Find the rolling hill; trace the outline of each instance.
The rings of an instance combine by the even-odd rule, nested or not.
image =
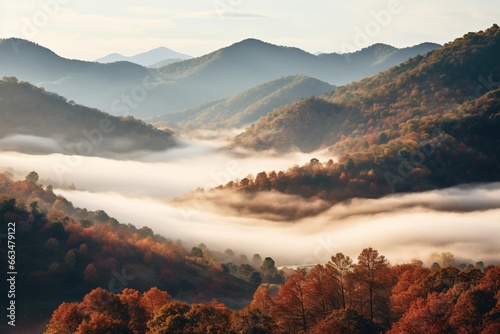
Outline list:
[[[65,98],[36,87],[26,82],[19,82],[16,78],[10,77],[0,81],[0,149],[39,154],[58,153],[100,156],[118,155],[135,151],[152,151],[165,150],[177,145],[171,132],[159,130],[130,116],[121,118],[104,113],[98,110],[67,102]]]
[[[294,101],[300,98],[315,95],[321,95],[333,89],[333,86],[319,80],[299,75],[274,80],[234,95],[226,99],[214,101],[195,108],[192,108],[175,113],[170,113],[163,116],[147,120],[150,122],[160,122],[166,124],[170,127],[177,127],[190,130],[197,129],[227,129],[243,127],[254,122],[275,108]]]

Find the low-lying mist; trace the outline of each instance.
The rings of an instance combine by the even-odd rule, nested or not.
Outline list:
[[[471,262],[500,263],[500,183],[460,187],[414,194],[394,195],[379,199],[356,199],[332,206],[320,200],[305,200],[299,197],[275,193],[266,193],[254,196],[219,191],[215,196],[202,196],[196,200],[176,201],[171,200],[192,191],[198,187],[211,188],[222,183],[262,171],[281,170],[297,164],[307,163],[313,157],[323,160],[333,158],[324,152],[313,154],[294,153],[285,156],[236,154],[221,150],[217,144],[210,141],[189,141],[181,148],[141,157],[141,161],[107,159],[91,157],[68,156],[57,154],[36,156],[14,153],[0,153],[0,164],[5,168],[19,171],[18,178],[33,170],[39,172],[41,184],[52,184],[57,192],[69,199],[76,206],[93,210],[102,209],[123,223],[130,223],[138,227],[149,226],[156,232],[172,239],[182,239],[189,246],[204,242],[209,248],[224,251],[227,247],[250,256],[255,253],[272,257],[281,265],[324,263],[335,253],[342,252],[355,258],[363,248],[374,247],[389,258],[393,264],[417,258],[429,263],[434,253],[451,252],[459,262]],[[74,184],[77,190],[69,190],[69,184]]]

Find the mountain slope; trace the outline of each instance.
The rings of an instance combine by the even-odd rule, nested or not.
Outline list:
[[[118,53],[113,53],[106,56],[100,58],[96,60],[96,62],[105,63],[109,63],[121,61],[126,61],[138,64],[147,67],[151,67],[156,64],[163,61],[171,59],[176,59],[181,60],[190,59],[194,57],[181,53],[180,53],[165,47],[159,47],[146,52],[140,53],[133,56],[124,56]]]
[[[307,97],[313,95],[320,95],[332,90],[333,86],[318,80],[300,75],[283,78],[266,83],[219,101],[215,101],[198,107],[185,110],[181,112],[168,114],[160,117],[148,120],[152,122],[163,122],[170,126],[174,126],[186,129],[194,129],[205,128],[209,129],[234,128],[245,126],[254,122],[275,108],[291,102],[303,97]]]
[[[371,144],[340,156],[337,162],[330,161],[322,163],[312,158],[310,163],[300,166],[295,166],[283,172],[261,172],[252,180],[246,179],[230,183],[222,188],[253,193],[261,191],[276,191],[287,194],[299,195],[306,198],[318,198],[333,203],[356,198],[377,198],[397,192],[413,192],[430,190],[477,182],[500,182],[500,156],[498,150],[500,143],[500,88],[471,101],[467,101],[455,108],[450,108],[443,114],[436,114],[415,118],[401,124],[389,140],[387,136],[376,137]],[[370,137],[365,135],[364,140],[369,141]]]
[[[471,33],[425,56],[418,56],[398,66],[392,68],[378,75],[341,87],[337,87],[334,91],[319,98],[304,99],[277,109],[258,122],[235,140],[237,144],[256,149],[274,149],[285,151],[297,148],[307,152],[323,147],[334,145],[333,149],[336,154],[351,152],[367,146],[366,135],[371,135],[370,143],[382,132],[390,139],[397,135],[398,125],[411,119],[433,114],[441,114],[467,100],[475,98],[494,86],[493,79],[500,77],[500,65],[495,55],[500,54],[500,36],[497,25],[484,32]]]
[[[17,315],[16,332],[26,333],[29,327],[43,324],[60,303],[79,300],[92,289],[100,287],[116,293],[128,288],[146,291],[155,286],[170,293],[175,299],[193,302],[208,302],[216,298],[230,307],[241,308],[249,302],[256,287],[221,270],[220,264],[213,261],[202,264],[191,257],[180,241],[174,242],[156,234],[148,227],[137,228],[132,225],[121,224],[103,211],[89,211],[83,208],[75,208],[71,202],[53,192],[51,187],[38,185],[35,180],[15,181],[7,175],[0,173],[0,225],[7,227],[7,222],[16,222],[16,297]],[[7,261],[7,247],[0,247],[0,259]],[[8,292],[7,283],[4,279],[0,287]],[[1,322],[0,329],[6,334],[6,322]],[[1,298],[0,305],[6,308],[7,298]],[[42,333],[33,329],[32,333]]]
[[[45,91],[25,82],[19,82],[14,78],[6,78],[0,82],[0,114],[1,118],[0,131],[0,149],[31,153],[51,153],[56,152],[70,154],[105,156],[109,154],[119,154],[136,151],[150,151],[163,150],[176,146],[171,132],[161,131],[131,117],[121,118],[79,105],[70,104],[62,97]]]

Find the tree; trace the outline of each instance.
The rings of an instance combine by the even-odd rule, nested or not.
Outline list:
[[[265,315],[258,309],[252,309],[248,307],[238,312],[234,312],[232,317],[231,324],[230,333],[239,334],[266,334],[275,333],[277,328],[273,318],[269,316]]]
[[[260,285],[262,282],[262,278],[259,272],[255,271],[251,272],[247,279],[248,282],[254,285]]]
[[[96,281],[99,277],[99,274],[94,264],[93,263],[89,263],[84,270],[83,274],[85,281],[90,282]]]
[[[316,265],[309,273],[307,278],[303,286],[303,289],[305,293],[306,307],[314,323],[318,322],[326,316],[334,307],[331,303],[331,296],[333,292],[333,288],[329,279],[327,269],[321,265]]]
[[[397,322],[393,326],[387,333],[389,334],[410,333],[421,333],[432,334],[451,333],[453,332],[448,323],[449,312],[452,308],[452,302],[448,294],[442,293],[431,293],[425,298],[420,298],[411,303],[409,311]]]
[[[314,166],[319,164],[320,162],[317,158],[313,158],[311,159],[310,160],[310,166]]]
[[[26,181],[29,181],[35,184],[38,182],[39,178],[39,176],[37,172],[33,171],[31,171],[25,178]]]
[[[266,257],[263,262],[261,266],[261,270],[262,270],[265,272],[271,270],[275,268],[275,261],[270,257]]]
[[[274,304],[273,313],[277,323],[288,333],[297,333],[301,331],[307,331],[309,324],[309,316],[306,307],[305,292],[303,288],[306,279],[306,275],[305,271],[301,269],[297,269],[293,274],[288,277],[278,293],[273,299]]]
[[[251,266],[248,264],[243,264],[241,265],[240,265],[236,273],[236,276],[244,280],[247,280],[252,272],[255,272],[255,269]]]
[[[252,257],[252,263],[255,265],[261,265],[262,263],[262,259],[260,255],[258,254],[254,254]]]
[[[128,328],[129,316],[127,308],[120,300],[118,296],[112,293],[108,292],[101,288],[96,288],[86,295],[80,305],[80,309],[83,315],[83,320],[78,328],[77,333],[87,334],[96,333],[108,333],[112,334],[127,333],[132,333]]]
[[[384,256],[379,255],[378,251],[371,248],[362,249],[363,250],[358,257],[358,262],[354,269],[355,278],[367,292],[369,300],[369,316],[372,323],[374,319],[374,299],[381,290],[388,288],[389,283],[386,279],[389,265]]]
[[[254,294],[251,302],[249,308],[252,310],[258,309],[264,316],[271,316],[271,311],[274,305],[273,299],[272,299],[269,286],[267,285],[260,285],[257,289]]]
[[[33,216],[35,216],[39,215],[40,211],[39,210],[38,201],[34,201],[32,202],[31,202],[29,206],[30,206],[31,212]]]
[[[68,251],[64,259],[64,262],[67,267],[72,268],[76,265],[76,256],[74,251],[73,250],[69,250],[71,251]]]
[[[46,329],[45,334],[73,334],[76,330],[83,319],[83,318],[79,311],[79,303],[67,303],[63,302],[54,312]]]
[[[369,320],[360,315],[358,312],[352,309],[343,309],[339,310],[334,310],[330,315],[317,325],[312,328],[308,333],[313,334],[335,333],[338,334],[364,334],[375,333],[374,329]]]
[[[171,296],[165,291],[160,290],[156,287],[152,287],[152,288],[143,294],[140,299],[140,304],[144,309],[148,317],[148,318],[152,318],[155,313],[162,307],[166,304]]]
[[[220,334],[224,334],[229,333],[231,316],[231,311],[221,304],[193,304],[189,312],[186,314],[187,324],[184,329],[184,333],[203,334],[207,333]]]
[[[420,298],[425,298],[429,291],[425,284],[420,283],[429,275],[430,271],[429,269],[412,265],[398,275],[397,282],[392,289],[391,297],[390,298],[393,317],[397,320],[401,318],[408,310],[412,301],[414,301]]]
[[[143,333],[147,330],[146,325],[148,318],[144,309],[140,304],[140,293],[136,290],[128,288],[124,288],[118,296],[122,304],[126,306],[129,316],[128,328],[135,334],[139,334]]]
[[[269,190],[271,187],[271,181],[269,180],[266,172],[261,172],[257,174],[255,181],[255,186],[260,190]]]
[[[191,308],[188,304],[184,302],[174,301],[174,302],[167,304],[162,307],[157,311],[152,319],[147,322],[147,326],[149,330],[149,333],[162,333],[181,334],[186,333],[185,328],[188,322],[187,315]]]
[[[203,257],[203,250],[201,248],[197,247],[193,247],[190,253],[190,256],[195,258],[196,259],[202,259]]]
[[[224,253],[229,259],[233,259],[235,255],[233,251],[232,250],[228,248],[229,249],[226,249]]]
[[[454,306],[449,322],[456,332],[479,333],[487,314],[491,312],[497,303],[494,292],[485,290],[478,288],[473,288],[470,290],[466,291],[461,294]]]
[[[327,263],[326,267],[329,277],[332,281],[332,285],[337,293],[340,300],[340,307],[346,310],[346,296],[347,280],[348,276],[352,271],[354,267],[352,259],[348,256],[341,253],[337,253],[336,255],[331,257],[330,261]]]

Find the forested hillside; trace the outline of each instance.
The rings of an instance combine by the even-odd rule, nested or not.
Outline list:
[[[415,57],[382,73],[348,85],[338,87],[330,93],[318,98],[303,99],[289,105],[278,108],[260,120],[235,139],[235,144],[259,150],[274,149],[281,151],[288,151],[297,148],[307,153],[322,147],[332,147],[333,154],[341,154],[367,148],[381,136],[384,141],[399,138],[399,130],[406,123],[418,121],[425,116],[446,114],[466,101],[478,98],[485,93],[500,86],[500,64],[496,56],[500,53],[500,28],[495,25],[485,31],[470,33],[424,56]]]
[[[50,185],[44,187],[38,184],[38,174],[32,171],[23,181],[15,181],[7,174],[0,174],[0,224],[3,228],[2,236],[9,222],[15,222],[15,239],[17,282],[16,304],[23,306],[17,309],[18,329],[27,329],[42,324],[60,303],[78,300],[91,290],[98,287],[117,293],[126,288],[133,288],[143,292],[155,287],[168,291],[173,298],[191,302],[206,302],[216,299],[233,308],[241,308],[248,303],[257,286],[263,280],[281,279],[275,267],[261,269],[262,260],[258,263],[241,262],[230,256],[213,252],[205,247],[195,247],[190,250],[180,241],[170,240],[153,232],[148,226],[138,227],[122,224],[102,211],[91,211],[73,206],[71,202],[54,193]],[[6,264],[8,248],[1,246],[0,257]],[[6,282],[2,281],[1,286],[7,292]],[[223,261],[233,261],[226,265]],[[0,239],[5,246],[6,240]]]
[[[70,154],[101,156],[128,153],[135,151],[152,151],[165,150],[176,146],[176,142],[171,131],[159,130],[150,125],[135,119],[131,116],[119,117],[113,116],[100,111],[79,105],[53,93],[48,92],[29,83],[20,81],[13,77],[8,77],[0,81],[0,110],[1,114],[0,133],[0,149],[39,154],[56,152]]]
[[[313,157],[307,165],[292,167],[285,171],[262,171],[253,178],[244,178],[236,182],[231,182],[218,188],[232,189],[248,192],[275,190],[287,194],[296,194],[306,198],[315,197],[333,202],[337,202],[356,197],[376,198],[395,192],[409,192],[422,191],[474,182],[494,182],[500,180],[500,158],[498,150],[500,143],[500,88],[471,101],[466,102],[443,115],[437,114],[424,116],[391,128],[375,136],[361,137],[358,142],[354,139],[342,141],[336,147],[352,153],[343,153],[336,162],[332,160],[323,163]],[[361,140],[370,145],[359,146]]]

